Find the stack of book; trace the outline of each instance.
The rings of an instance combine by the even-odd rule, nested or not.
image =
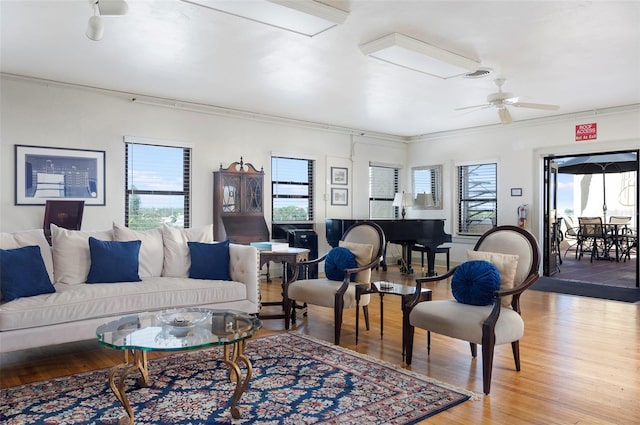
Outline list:
[[[281,242],[251,242],[250,245],[255,247],[260,250],[269,251],[287,251],[289,248],[289,244]]]

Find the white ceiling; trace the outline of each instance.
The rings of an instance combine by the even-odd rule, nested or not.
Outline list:
[[[497,76],[507,78],[504,88],[525,102],[559,104],[559,111],[509,108],[514,121],[635,104],[640,104],[640,1],[461,1],[353,0],[332,2],[351,12],[344,24],[311,38],[175,0],[129,0],[129,12],[123,17],[106,17],[104,37],[97,43],[84,36],[91,10],[88,0],[50,1],[0,0],[1,28],[1,72],[259,113],[367,131],[407,136],[500,123],[496,110],[454,111],[460,107],[485,103],[487,95],[496,91],[493,79]],[[482,79],[455,78],[443,80],[363,56],[358,45],[396,31],[475,60],[496,72]]]

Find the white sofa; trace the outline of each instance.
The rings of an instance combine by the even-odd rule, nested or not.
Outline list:
[[[6,250],[37,245],[55,292],[23,297],[9,301],[0,299],[0,352],[5,352],[95,338],[95,328],[109,320],[139,312],[185,307],[201,307],[238,310],[258,314],[260,306],[258,250],[250,246],[228,244],[230,280],[193,279],[188,277],[191,264],[189,242],[213,243],[212,225],[191,229],[177,229],[166,226],[146,231],[136,231],[114,224],[112,229],[95,232],[71,231],[52,225],[52,248],[48,245],[42,230],[34,230],[0,234],[0,249]],[[125,241],[140,240],[138,273],[140,282],[85,283],[91,264],[91,254],[88,242],[90,236],[103,241]]]

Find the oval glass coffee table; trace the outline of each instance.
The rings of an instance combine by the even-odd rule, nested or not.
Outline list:
[[[244,352],[247,339],[253,336],[262,326],[262,320],[243,312],[231,310],[218,310],[198,308],[181,309],[144,313],[128,316],[107,323],[97,328],[96,333],[98,340],[101,344],[114,349],[124,350],[124,362],[113,367],[109,373],[109,386],[128,414],[118,421],[121,425],[134,423],[134,414],[125,393],[124,382],[128,375],[137,370],[141,375],[138,381],[141,386],[149,386],[147,358],[147,352],[165,352],[191,350],[215,346],[223,346],[223,360],[230,368],[229,379],[237,384],[232,396],[230,410],[232,417],[239,420],[241,413],[237,407],[237,403],[245,390],[252,375],[252,364]],[[243,379],[240,364],[244,364],[246,371]]]

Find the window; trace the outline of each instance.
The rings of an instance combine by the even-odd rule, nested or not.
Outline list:
[[[369,169],[369,217],[372,219],[391,219],[398,218],[399,208],[393,206],[394,195],[399,191],[399,167],[384,165],[370,164]]]
[[[458,185],[459,189],[458,212],[458,230],[459,234],[479,235],[496,226],[497,196],[497,166],[494,162],[485,164],[458,166]]]
[[[272,222],[313,221],[313,161],[311,160],[281,157],[272,157]]]
[[[125,223],[128,228],[142,230],[158,227],[164,224],[172,226],[188,228],[190,224],[190,165],[191,149],[187,148],[137,143],[128,138],[124,138],[126,150],[125,157],[126,174],[125,209]]]
[[[442,166],[426,166],[424,167],[415,167],[412,169],[413,185],[413,207],[417,209],[442,209],[442,188],[441,184]]]

